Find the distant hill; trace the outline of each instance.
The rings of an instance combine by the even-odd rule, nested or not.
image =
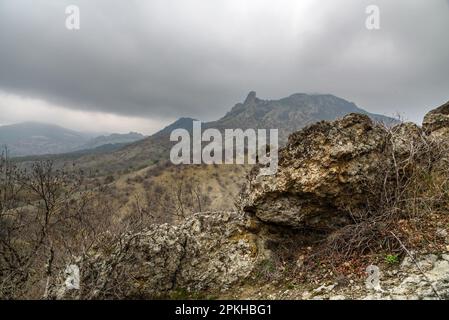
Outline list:
[[[95,149],[103,145],[122,145],[144,139],[143,135],[137,133],[121,134],[114,134],[107,136],[102,136],[98,137],[94,134],[74,131],[56,125],[36,122],[25,122],[17,124],[0,126],[0,147],[7,146],[10,156],[31,156],[51,154],[60,154],[73,152],[81,150]]]
[[[12,156],[39,155],[50,153],[63,153],[72,151],[85,143],[92,137],[86,134],[70,130],[56,125],[33,122],[26,122],[17,124],[2,126],[0,128],[0,145],[8,147],[9,151]]]
[[[360,113],[368,115],[374,120],[388,124],[397,123],[395,119],[381,115],[370,113],[358,107],[353,103],[332,95],[308,94],[294,94],[288,97],[277,100],[265,100],[257,98],[256,92],[250,92],[243,103],[238,103],[223,117],[216,121],[202,123],[203,128],[231,129],[238,128],[244,129],[251,128],[279,129],[279,137],[281,145],[285,144],[290,134],[320,120],[334,120],[350,113]],[[79,159],[79,164],[87,168],[110,171],[136,169],[142,168],[161,161],[167,161],[170,148],[173,144],[169,139],[170,134],[174,129],[181,128],[191,130],[194,119],[190,118],[182,118],[153,135],[140,141],[130,144],[119,150],[104,154],[88,155]]]
[[[145,136],[139,133],[131,132],[127,134],[112,134],[107,136],[101,135],[103,136],[96,137],[90,140],[81,147],[86,150],[97,148],[105,145],[126,144],[141,140],[145,138]]]
[[[25,163],[31,164],[36,161],[45,160],[52,160],[60,164],[64,162],[76,162],[80,158],[87,155],[94,155],[110,153],[121,149],[127,145],[127,143],[117,143],[115,144],[105,144],[94,148],[88,149],[82,149],[71,152],[66,153],[54,154],[35,155],[19,156],[14,156],[13,160],[17,163],[27,164]]]
[[[190,118],[186,117],[182,117],[177,120],[173,123],[167,126],[153,135],[152,137],[164,137],[169,136],[172,131],[176,129],[185,129],[189,131],[192,131],[193,127],[193,121],[197,121],[197,119]]]

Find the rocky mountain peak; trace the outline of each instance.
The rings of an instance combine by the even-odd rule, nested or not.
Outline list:
[[[246,105],[252,104],[256,102],[257,98],[256,96],[256,92],[254,91],[250,91],[245,100],[243,104]]]

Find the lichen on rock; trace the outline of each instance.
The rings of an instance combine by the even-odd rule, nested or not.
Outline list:
[[[376,203],[376,195],[373,191],[379,188],[383,182],[384,171],[378,169],[388,167],[390,160],[386,152],[388,133],[384,127],[373,122],[367,115],[351,114],[334,122],[320,122],[291,135],[287,147],[280,151],[279,171],[274,176],[256,176],[247,189],[247,198],[244,209],[267,223],[275,223],[293,227],[300,227],[306,224],[341,225],[349,218],[348,212],[360,209],[368,203]]]
[[[446,136],[449,132],[449,101],[426,114],[423,121],[423,128],[426,134],[431,136],[438,137]]]
[[[107,250],[93,250],[81,263],[81,290],[69,292],[63,286],[59,286],[57,294],[60,298],[71,297],[95,299],[102,298],[150,298],[163,297],[172,291],[181,289],[190,292],[198,292],[204,290],[224,290],[233,284],[246,278],[254,268],[258,253],[257,243],[254,235],[246,231],[247,219],[240,214],[231,212],[197,213],[179,225],[156,225],[137,233],[125,234]]]

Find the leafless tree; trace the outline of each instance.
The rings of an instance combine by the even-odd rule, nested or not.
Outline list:
[[[51,287],[56,269],[60,269],[76,256],[83,256],[94,244],[99,233],[107,230],[109,226],[108,219],[111,209],[107,205],[108,201],[102,201],[103,194],[98,190],[85,191],[82,187],[84,178],[83,172],[74,170],[67,171],[55,169],[52,161],[43,161],[34,163],[29,170],[22,170],[13,164],[5,150],[0,157],[0,298],[47,298]]]

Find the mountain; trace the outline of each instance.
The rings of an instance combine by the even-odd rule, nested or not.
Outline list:
[[[145,136],[139,133],[131,132],[127,134],[112,134],[107,136],[103,135],[92,139],[85,143],[81,148],[85,150],[94,149],[102,146],[107,145],[126,144],[141,140],[145,138]]]
[[[156,163],[166,161],[169,159],[167,155],[172,144],[170,140],[170,133],[176,129],[184,129],[192,131],[194,118],[180,118],[173,123],[162,129],[151,136],[129,144],[118,150],[111,152],[91,154],[87,154],[81,157],[66,159],[71,161],[75,159],[79,167],[96,171],[103,173],[109,173],[122,170],[126,171],[146,167]],[[59,165],[65,165],[60,163]]]
[[[189,132],[193,130],[193,121],[199,121],[196,119],[186,117],[182,117],[177,120],[173,123],[167,126],[153,135],[153,137],[162,137],[169,136],[171,132],[177,129],[185,129],[189,131]]]
[[[246,129],[250,128],[279,129],[279,137],[281,146],[285,144],[290,134],[310,124],[323,120],[334,120],[350,113],[359,113],[369,115],[373,120],[390,124],[397,122],[395,119],[381,115],[370,113],[358,107],[353,103],[329,94],[305,94],[299,93],[277,100],[267,100],[259,99],[254,91],[251,91],[243,103],[238,103],[224,116],[218,120],[201,124],[203,129],[216,128],[220,130],[237,128]],[[173,144],[169,138],[170,134],[174,129],[181,128],[191,130],[194,119],[190,118],[181,118],[153,135],[140,141],[130,144],[119,150],[106,154],[88,155],[79,159],[79,164],[84,167],[109,172],[121,169],[125,170],[142,168],[161,161],[168,161],[170,148]]]
[[[220,128],[239,128],[246,129],[250,128],[273,129],[279,129],[279,138],[281,144],[285,144],[289,135],[293,132],[301,129],[306,126],[322,120],[334,120],[342,117],[350,113],[355,113],[366,114],[376,121],[388,124],[395,122],[394,119],[385,116],[370,113],[358,107],[353,103],[329,94],[307,94],[299,93],[277,100],[264,100],[257,98],[256,94],[253,90],[248,95],[244,102],[236,104],[226,115],[217,121],[206,124],[205,126]]]
[[[25,122],[17,124],[0,126],[0,147],[7,146],[10,156],[31,156],[51,154],[60,154],[73,152],[83,150],[94,149],[104,145],[120,145],[140,140],[145,137],[138,133],[120,134],[114,134],[107,136],[100,136],[98,137],[94,134],[74,131],[56,125],[36,122]]]
[[[72,151],[86,142],[92,137],[87,134],[82,133],[67,129],[56,125],[33,122],[26,122],[17,124],[2,126],[0,128],[0,145],[8,147],[11,156],[39,155],[51,153],[63,153]]]

